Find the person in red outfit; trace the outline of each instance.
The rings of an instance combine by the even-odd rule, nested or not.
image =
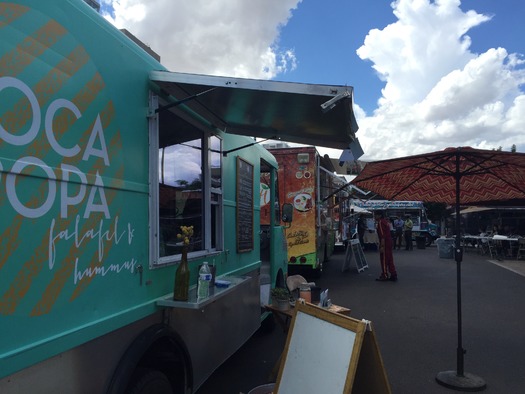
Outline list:
[[[375,280],[382,281],[397,281],[397,274],[393,258],[393,245],[390,224],[383,212],[380,211],[376,213],[377,228],[377,232],[380,243],[380,258],[382,274]]]

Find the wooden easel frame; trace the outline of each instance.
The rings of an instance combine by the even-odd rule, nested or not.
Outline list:
[[[317,392],[353,394],[390,394],[391,391],[374,333],[369,322],[355,319],[309,304],[298,304],[295,308],[280,366],[274,393],[291,394],[306,392]]]

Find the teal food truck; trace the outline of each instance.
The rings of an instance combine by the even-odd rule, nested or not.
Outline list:
[[[355,130],[350,87],[296,84],[172,73],[80,0],[24,0],[0,2],[0,373],[0,393],[105,393],[148,392],[154,386],[161,392],[193,393],[211,373],[248,340],[264,319],[262,304],[268,303],[269,288],[285,282],[287,262],[277,196],[277,160],[258,144],[254,137],[281,139],[342,148],[352,141]],[[182,256],[181,226],[193,226],[193,235],[189,241],[190,292],[188,301],[173,301],[174,279]],[[197,271],[205,260],[214,267],[217,284],[203,300],[196,297]],[[261,231],[261,173],[269,179],[263,202],[273,208],[270,224]],[[328,112],[321,111],[320,105],[332,99],[339,104]]]

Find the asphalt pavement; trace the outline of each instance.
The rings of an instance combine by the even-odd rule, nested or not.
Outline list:
[[[394,258],[399,277],[397,282],[375,282],[380,273],[378,251],[365,251],[368,268],[360,273],[354,268],[341,272],[345,254],[339,250],[325,266],[322,277],[314,281],[323,289],[328,289],[332,302],[350,308],[352,318],[371,320],[393,394],[429,394],[452,393],[456,391],[436,383],[435,377],[439,372],[457,369],[456,352],[458,341],[457,287],[457,266],[455,260],[440,258],[436,245],[424,249],[394,250]],[[506,394],[525,394],[525,261],[496,261],[475,251],[465,252],[461,266],[462,346],[466,351],[464,358],[464,371],[482,378],[487,386],[483,393]],[[195,394],[232,394],[247,393],[255,387],[270,382],[272,370],[285,344],[286,334],[276,325],[272,331],[261,329],[236,353],[212,375]]]

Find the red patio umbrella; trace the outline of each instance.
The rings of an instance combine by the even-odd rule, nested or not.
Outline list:
[[[440,202],[455,205],[456,219],[455,259],[457,264],[457,306],[458,326],[457,371],[444,371],[437,374],[436,379],[439,383],[450,388],[466,391],[476,391],[484,389],[486,385],[483,379],[475,375],[464,372],[464,357],[465,351],[462,346],[461,281],[461,272],[462,250],[460,242],[460,206],[483,202],[521,200],[525,199],[525,154],[488,150],[481,150],[468,147],[458,147],[430,153],[373,162],[368,163],[360,174],[351,183],[363,189],[370,190],[390,200],[412,200],[430,202]]]

